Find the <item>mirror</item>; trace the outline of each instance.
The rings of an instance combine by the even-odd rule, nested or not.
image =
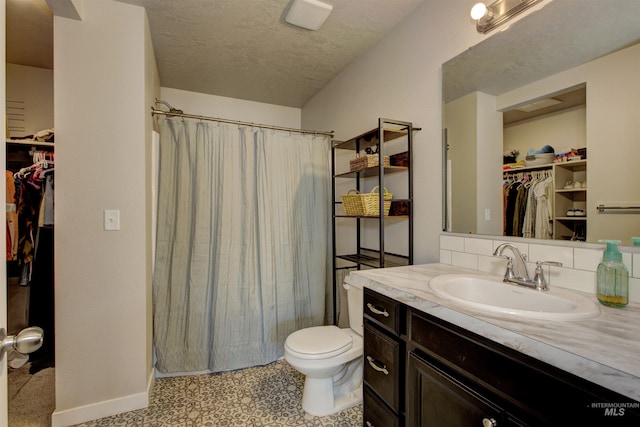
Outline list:
[[[640,28],[637,24],[640,8],[638,0],[618,0],[608,1],[584,0],[579,2],[569,1],[549,1],[541,8],[443,64],[443,124],[447,151],[443,158],[445,174],[444,230],[452,232],[595,242],[600,239],[619,239],[628,245],[630,236],[640,236],[640,170],[636,161],[640,158],[640,82]],[[540,215],[537,220],[524,219],[526,208],[522,206],[515,217],[505,204],[505,181],[539,183],[549,176],[546,192],[540,190],[540,200],[547,202],[548,216]],[[556,163],[537,152],[524,166],[528,150],[542,150],[547,145],[553,146],[557,158],[564,152],[564,162]],[[503,169],[507,154],[515,149],[519,152],[520,168],[511,170],[512,175],[505,175]],[[535,111],[527,113],[512,111],[516,109]],[[549,100],[558,105],[545,106]],[[513,119],[515,113],[523,116]],[[573,157],[567,154],[573,148]]]

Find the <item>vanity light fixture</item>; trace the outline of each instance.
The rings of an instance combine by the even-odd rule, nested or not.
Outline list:
[[[293,25],[313,31],[318,30],[327,18],[332,10],[333,6],[317,0],[294,0],[286,16],[285,21]]]
[[[476,28],[479,33],[486,33],[507,21],[517,14],[542,1],[543,0],[497,0],[488,6],[484,3],[478,3],[473,6],[471,10],[471,17],[476,23]]]

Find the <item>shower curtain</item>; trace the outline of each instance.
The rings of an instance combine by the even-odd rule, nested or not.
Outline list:
[[[284,340],[292,332],[298,329],[323,323],[326,280],[329,219],[329,137],[175,118],[161,118],[159,123],[161,136],[158,192],[157,239],[153,286],[154,338],[157,359],[156,366],[160,372],[223,371],[270,363],[283,355]]]

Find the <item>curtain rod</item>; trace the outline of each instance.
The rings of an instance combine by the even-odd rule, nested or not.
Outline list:
[[[233,120],[218,118],[197,115],[187,114],[184,113],[180,110],[173,109],[172,106],[170,111],[164,111],[151,106],[152,115],[162,115],[172,117],[180,117],[201,120],[241,125],[269,129],[307,134],[325,135],[333,137],[335,131],[319,131],[298,129],[276,126]],[[165,103],[162,101],[155,101],[158,102]]]

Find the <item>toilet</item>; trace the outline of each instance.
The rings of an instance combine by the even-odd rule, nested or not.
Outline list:
[[[343,286],[347,292],[347,296],[350,328],[341,329],[334,325],[313,327],[298,330],[287,337],[284,348],[284,358],[294,368],[305,376],[302,404],[304,411],[314,416],[325,416],[341,411],[362,402],[363,372],[363,289],[345,282]]]

